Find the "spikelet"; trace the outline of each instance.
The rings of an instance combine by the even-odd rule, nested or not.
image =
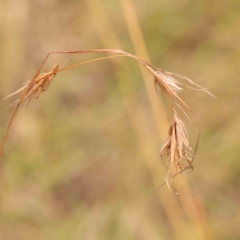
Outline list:
[[[172,90],[172,91],[177,92],[179,92],[183,90],[183,88],[182,88],[177,85],[178,81],[172,77],[167,75],[161,71],[156,71],[156,72],[159,76]],[[162,89],[163,87],[164,89],[163,84],[160,85]]]
[[[9,98],[14,96],[21,92],[27,91],[26,92],[22,104],[27,100],[29,100],[29,101],[34,98],[37,99],[39,99],[38,98],[42,92],[46,91],[49,87],[51,82],[56,74],[58,70],[59,64],[57,64],[53,66],[50,71],[46,73],[42,73],[37,76],[32,83],[29,81],[24,84],[24,86],[19,89],[11,94],[8,95],[3,99],[1,104],[6,100]],[[19,99],[12,104],[10,106],[20,102],[20,99]]]
[[[163,156],[161,157],[166,156],[167,160],[169,166],[168,175],[171,176],[173,166],[175,166],[176,172],[181,172],[184,167],[185,169],[185,162],[187,162],[188,167],[192,167],[191,163],[194,155],[189,143],[188,136],[185,125],[184,125],[183,121],[179,118],[178,117],[176,111],[174,111],[174,117],[173,122],[170,127],[169,130],[169,135],[167,139],[164,143],[160,151],[160,155]]]

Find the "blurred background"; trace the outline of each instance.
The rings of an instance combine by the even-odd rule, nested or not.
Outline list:
[[[32,101],[28,107],[23,107],[17,116],[12,127],[0,161],[0,240],[76,239],[93,240],[172,239],[183,240],[222,239],[235,240],[240,239],[240,194],[239,173],[240,169],[239,98],[240,45],[239,40],[240,5],[238,0],[211,0],[194,1],[186,0],[171,1],[119,0],[53,1],[41,0],[31,1],[1,0],[0,8],[0,99],[14,91],[31,78],[48,52],[56,50],[81,50],[95,48],[113,48],[125,50],[165,70],[187,76],[216,95],[217,100],[202,92],[186,89],[180,95],[198,114],[202,120],[203,130],[193,172],[186,172],[174,179],[174,188],[179,194],[171,195],[166,185],[157,192],[158,187],[166,178],[166,168],[159,155],[159,150],[167,136],[169,125],[163,112],[161,104],[168,110],[167,103],[164,97],[160,102],[155,93],[152,78],[136,61],[123,57],[91,63],[57,74],[48,91],[41,95],[38,101]],[[90,54],[86,55],[52,55],[43,69],[47,70],[57,63],[62,67],[99,57],[108,56],[105,54]],[[12,99],[2,105],[0,111],[0,135],[2,139],[14,107],[7,108]],[[194,148],[198,123],[193,119],[192,124],[183,116]]]

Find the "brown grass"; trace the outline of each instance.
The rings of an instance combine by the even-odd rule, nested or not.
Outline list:
[[[105,59],[123,56],[133,58],[143,65],[153,77],[156,91],[160,89],[167,98],[172,109],[173,115],[173,122],[170,126],[168,138],[163,145],[160,151],[160,156],[166,156],[169,166],[168,175],[165,182],[168,184],[168,180],[188,169],[193,169],[192,163],[195,157],[199,138],[201,131],[201,123],[199,118],[193,110],[179,97],[177,93],[183,90],[183,87],[193,88],[192,89],[204,91],[211,95],[208,91],[195,83],[191,80],[183,76],[161,70],[160,68],[156,67],[134,55],[121,50],[113,49],[89,49],[91,50],[75,51],[57,51],[48,53],[31,80],[25,83],[23,87],[5,97],[3,101],[11,97],[21,93],[20,97],[14,102],[17,104],[11,118],[2,142],[0,149],[0,156],[2,152],[10,129],[13,121],[19,109],[26,101],[30,102],[33,98],[38,99],[41,93],[48,89],[51,82],[57,73],[80,65]],[[90,53],[110,53],[115,55],[106,57],[98,58],[88,61],[79,63],[65,68],[59,69],[59,64],[54,65],[47,73],[40,73],[50,55],[55,54],[86,54]],[[185,110],[192,113],[197,117],[199,126],[198,135],[194,151],[191,149],[186,128],[182,120],[178,117],[176,105],[186,114]],[[175,78],[184,80],[195,87],[194,88],[183,84]],[[172,167],[175,166],[176,174],[172,176]]]

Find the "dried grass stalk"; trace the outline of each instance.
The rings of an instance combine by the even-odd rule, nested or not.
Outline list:
[[[12,115],[0,148],[0,156],[1,154],[13,121],[19,109],[26,100],[37,99],[41,93],[48,89],[50,84],[57,72],[61,72],[80,65],[105,59],[122,56],[133,58],[143,65],[150,73],[153,77],[156,90],[160,89],[168,99],[173,111],[173,122],[170,127],[169,132],[169,136],[163,145],[160,151],[161,156],[166,156],[169,167],[167,179],[165,183],[168,183],[169,177],[173,177],[181,173],[187,169],[192,168],[192,164],[195,156],[201,131],[201,123],[199,118],[193,110],[179,97],[177,93],[183,90],[183,87],[204,91],[212,96],[214,96],[205,89],[195,83],[191,80],[183,76],[168,72],[165,72],[159,68],[152,65],[134,55],[128,53],[117,49],[89,49],[91,50],[75,51],[57,51],[48,53],[31,80],[18,90],[4,98],[3,101],[22,92],[22,94],[16,102],[17,105]],[[49,56],[53,54],[88,54],[91,53],[111,53],[116,55],[94,59],[89,61],[83,62],[61,69],[59,69],[59,65],[57,63],[48,73],[40,73]],[[186,128],[182,120],[178,116],[174,105],[177,105],[185,113],[184,109],[194,114],[198,120],[199,128],[194,152],[190,146],[187,133]],[[184,80],[189,84],[193,85],[195,87],[186,86],[176,79]],[[176,169],[176,174],[172,176],[172,168],[174,165]],[[188,164],[184,165],[184,160]]]

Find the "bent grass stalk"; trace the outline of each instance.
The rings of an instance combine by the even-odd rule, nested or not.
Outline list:
[[[173,112],[173,122],[170,126],[168,138],[163,145],[160,151],[160,155],[162,156],[166,155],[169,167],[166,179],[165,181],[158,189],[166,183],[170,190],[172,190],[168,180],[171,180],[178,175],[188,169],[193,169],[193,163],[196,153],[201,132],[201,122],[199,116],[176,94],[184,89],[178,85],[196,90],[204,91],[210,95],[213,96],[210,92],[200,86],[188,78],[180,75],[169,72],[165,72],[159,68],[154,66],[132,54],[116,49],[89,49],[91,50],[71,51],[57,51],[49,52],[46,56],[30,81],[26,82],[25,85],[18,90],[6,96],[2,102],[11,97],[21,92],[19,99],[15,102],[16,106],[8,125],[0,147],[0,157],[1,155],[9,133],[10,129],[18,111],[23,104],[27,101],[30,102],[32,98],[38,99],[41,93],[48,89],[51,82],[57,73],[85,64],[102,60],[123,56],[133,58],[143,65],[153,77],[156,91],[161,90],[168,100]],[[51,54],[88,54],[90,53],[111,53],[116,55],[99,58],[95,58],[91,60],[79,63],[60,69],[59,68],[59,64],[54,65],[47,73],[41,73],[42,69]],[[183,108],[195,115],[198,121],[198,133],[194,151],[190,147],[185,126],[182,120],[178,117],[175,105],[176,105],[186,114]],[[194,88],[181,83],[174,78],[187,81],[190,84],[194,86]],[[173,164],[176,169],[176,173],[172,175],[173,168]],[[186,161],[187,165],[184,164]]]

